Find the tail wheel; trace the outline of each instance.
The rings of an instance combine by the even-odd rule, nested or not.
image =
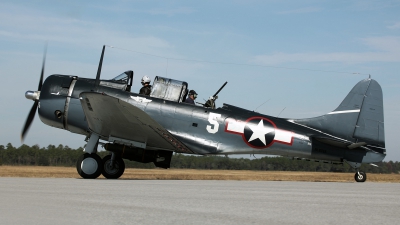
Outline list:
[[[365,172],[359,171],[360,172],[356,172],[355,175],[355,180],[358,182],[365,182],[367,177]]]
[[[94,153],[93,154],[85,153],[79,157],[77,161],[76,168],[78,173],[82,178],[89,179],[94,179],[101,175],[103,164],[101,157]]]
[[[113,166],[111,163],[111,155],[108,155],[103,158],[103,168],[102,173],[105,178],[110,179],[118,179],[124,172],[125,168],[125,164],[122,158],[117,156],[115,159]]]

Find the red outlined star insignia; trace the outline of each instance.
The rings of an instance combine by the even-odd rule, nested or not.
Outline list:
[[[244,121],[239,121],[231,119],[227,119],[225,130],[225,132],[241,135],[243,139],[246,144],[253,148],[262,149],[270,147],[274,143],[276,142],[288,145],[292,145],[293,141],[293,132],[280,129],[278,129],[273,121],[269,119],[262,117],[251,117]]]

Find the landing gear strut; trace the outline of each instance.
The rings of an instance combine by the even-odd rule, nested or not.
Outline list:
[[[366,178],[367,178],[366,173],[361,171],[358,171],[356,172],[354,177],[357,182],[365,182]]]
[[[94,179],[98,177],[99,177],[102,172],[103,168],[103,162],[101,158],[96,154],[97,152],[97,148],[99,137],[96,133],[91,133],[90,137],[86,146],[84,150],[85,153],[79,157],[77,161],[76,168],[78,173],[82,178],[89,179]]]

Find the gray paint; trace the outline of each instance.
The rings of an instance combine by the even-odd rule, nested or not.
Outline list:
[[[331,113],[313,118],[295,120],[272,117],[226,104],[221,108],[214,109],[182,103],[183,95],[187,90],[187,83],[170,79],[160,78],[160,82],[156,83],[158,95],[146,96],[126,91],[126,86],[119,81],[114,85],[112,80],[100,81],[97,92],[93,91],[94,79],[76,78],[71,76],[53,75],[45,80],[40,97],[40,103],[39,114],[43,122],[51,126],[68,130],[72,132],[87,135],[91,132],[97,133],[103,141],[107,141],[110,136],[117,138],[144,143],[148,150],[163,150],[205,155],[206,154],[266,154],[335,162],[349,161],[354,162],[380,162],[385,156],[384,142],[382,90],[377,82],[371,79],[363,80],[356,84],[340,105]],[[274,133],[266,133],[264,146],[261,138],[250,141],[252,129],[260,125],[259,129],[272,129]],[[230,120],[238,121],[241,125],[239,130],[233,131],[228,129],[228,124]],[[54,110],[66,111],[68,120],[55,117]],[[284,131],[285,136],[292,135],[291,140],[281,140],[277,138],[280,131]],[[76,79],[75,86],[70,86],[72,79]],[[167,99],[158,98],[161,92]],[[365,142],[365,144],[353,144],[359,142]],[[218,115],[215,119],[213,114]]]

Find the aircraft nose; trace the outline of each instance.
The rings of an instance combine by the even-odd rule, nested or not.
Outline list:
[[[40,95],[40,91],[27,91],[25,94],[25,96],[26,98],[34,101],[39,100]]]

